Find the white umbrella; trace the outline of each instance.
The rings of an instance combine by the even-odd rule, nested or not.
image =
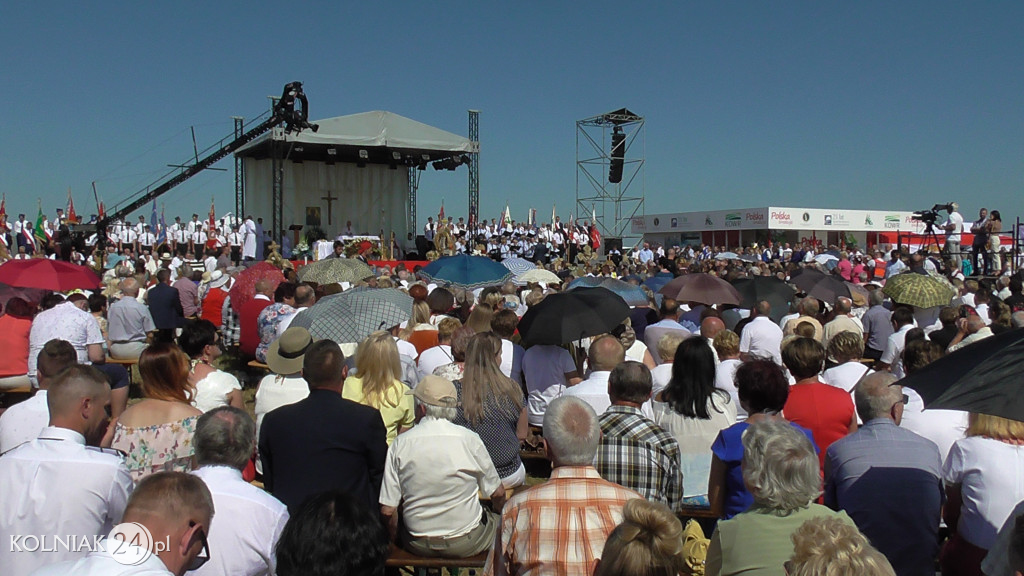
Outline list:
[[[561,279],[553,273],[545,269],[535,268],[524,273],[516,277],[516,282],[524,284],[534,282],[538,283],[555,284],[560,283]]]

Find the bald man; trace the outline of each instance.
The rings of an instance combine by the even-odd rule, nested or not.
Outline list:
[[[700,327],[700,335],[706,342],[712,351],[716,366],[719,362],[718,354],[713,345],[714,338],[725,329],[725,324],[719,317],[709,316],[702,321]]]
[[[140,481],[125,510],[121,526],[128,526],[113,537],[124,542],[103,541],[101,547],[76,562],[63,562],[36,572],[36,576],[65,576],[69,574],[116,574],[120,576],[165,575],[183,576],[186,572],[196,570],[209,560],[210,553],[207,539],[214,513],[214,504],[209,490],[200,478],[183,472],[161,472],[149,476]],[[140,541],[137,537],[141,529],[130,525],[134,523],[143,526],[152,537],[147,546],[139,546]]]
[[[253,299],[242,305],[239,315],[240,330],[239,349],[244,356],[254,358],[256,350],[261,341],[257,321],[260,313],[267,307],[273,304],[273,296],[276,286],[267,280],[261,279],[255,283],[255,295]]]
[[[972,310],[966,318],[960,318],[957,322],[958,332],[947,348],[947,353],[950,353],[978,341],[992,336],[994,332],[986,325],[985,320]]]
[[[0,539],[0,563],[5,574],[28,574],[45,564],[77,559],[85,555],[89,548],[56,545],[58,536],[66,542],[71,537],[90,542],[97,536],[106,535],[121,518],[132,489],[132,481],[121,455],[97,449],[108,429],[111,392],[106,376],[90,365],[75,365],[65,370],[50,383],[46,398],[49,414],[49,424],[35,440],[21,445],[0,457]],[[53,552],[34,553],[28,552],[45,540]],[[38,541],[23,541],[28,534],[37,537]]]
[[[588,356],[589,367],[591,371],[588,378],[577,384],[566,389],[562,396],[573,396],[582,400],[592,407],[598,415],[603,414],[612,403],[608,391],[608,384],[611,373],[614,368],[625,361],[625,351],[620,341],[613,336],[605,335],[593,340],[589,349]],[[653,414],[649,401],[643,404],[642,410],[647,417],[653,419]]]
[[[156,328],[152,315],[148,307],[144,305],[137,300],[140,289],[138,282],[133,276],[125,279],[119,284],[123,297],[109,306],[108,311],[108,337],[110,341],[109,353],[112,358],[119,359],[138,359],[155,332]]]
[[[846,297],[838,297],[835,302],[835,314],[833,319],[824,325],[823,332],[824,345],[827,348],[833,337],[837,334],[843,332],[850,332],[856,334],[858,337],[863,338],[863,326],[860,321],[852,312],[853,303],[851,299]]]

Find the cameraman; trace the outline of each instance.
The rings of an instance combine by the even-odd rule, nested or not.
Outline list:
[[[961,244],[961,235],[963,231],[964,223],[963,217],[958,211],[959,206],[957,202],[952,202],[947,206],[948,212],[948,217],[941,227],[945,232],[945,243],[944,250],[948,257],[949,274],[951,274],[961,269],[962,265]]]

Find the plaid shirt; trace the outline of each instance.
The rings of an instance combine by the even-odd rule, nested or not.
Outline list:
[[[595,466],[601,477],[636,491],[649,500],[663,503],[673,510],[677,510],[683,495],[683,480],[680,461],[680,449],[677,442],[671,435],[645,416],[639,409],[627,406],[611,405],[600,417],[602,437],[595,461]]]
[[[587,466],[561,466],[553,469],[549,482],[516,493],[505,505],[495,544],[488,557],[484,572],[485,576],[521,575],[538,574],[560,576],[592,574],[609,534],[622,521],[624,504],[628,500],[640,497],[637,493],[602,479],[594,468]]]
[[[239,342],[241,326],[238,315],[231,306],[229,295],[224,301],[222,308],[222,324],[221,329],[222,339],[225,346],[236,346]]]

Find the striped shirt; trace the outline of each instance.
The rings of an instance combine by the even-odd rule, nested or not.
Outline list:
[[[553,469],[548,482],[515,494],[505,505],[495,545],[488,557],[484,572],[485,576],[544,574],[558,576],[592,574],[609,534],[622,521],[624,504],[628,500],[641,497],[637,493],[602,479],[595,469],[589,466],[561,466]]]
[[[603,479],[633,489],[649,500],[666,504],[671,510],[677,510],[683,495],[680,448],[675,438],[648,418],[638,409],[629,406],[613,405],[600,418],[602,436],[595,461],[595,467]]]

